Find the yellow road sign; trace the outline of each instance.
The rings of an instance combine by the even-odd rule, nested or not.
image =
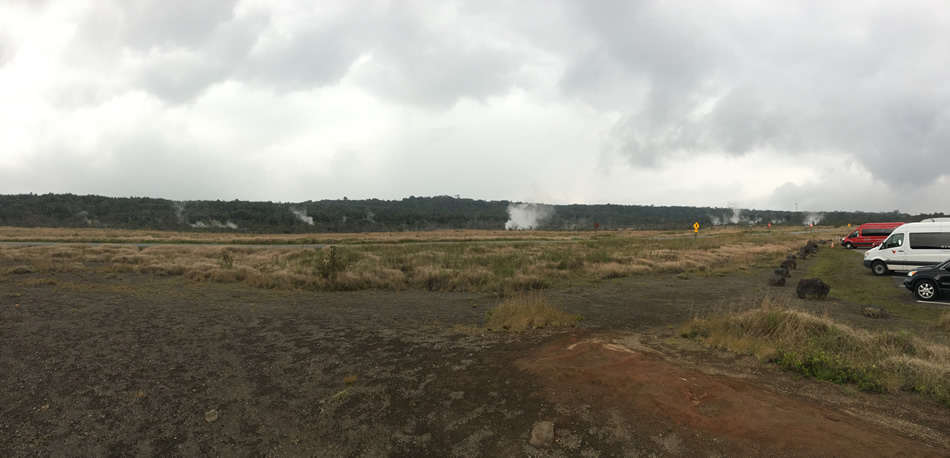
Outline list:
[[[693,226],[694,228],[694,230],[698,231],[698,230],[700,226],[701,225],[697,222],[695,222]]]

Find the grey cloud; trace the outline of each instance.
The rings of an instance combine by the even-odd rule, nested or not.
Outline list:
[[[692,148],[701,143],[704,133],[696,129],[689,119],[706,88],[706,80],[715,77],[722,62],[714,58],[715,48],[701,25],[682,22],[665,14],[655,2],[618,2],[606,7],[601,4],[595,7],[582,3],[575,3],[578,20],[576,32],[592,43],[568,68],[561,81],[561,86],[565,93],[580,97],[599,109],[620,111],[623,115],[611,132],[619,149],[635,164],[642,166],[655,166],[663,155],[675,149]]]
[[[119,23],[121,40],[125,45],[143,49],[158,47],[189,47],[199,45],[207,40],[215,31],[218,26],[228,23],[232,18],[237,0],[181,0],[137,1],[115,0],[110,5],[121,14]]]
[[[652,110],[671,110],[667,103],[688,95],[684,90],[697,89],[703,79],[714,72],[717,62],[712,56],[714,49],[704,38],[704,30],[698,25],[679,22],[663,15],[656,7],[656,3],[647,1],[633,2],[616,1],[591,5],[584,2],[574,4],[577,23],[569,25],[579,36],[593,42],[588,49],[583,49],[581,55],[575,56],[560,83],[566,92],[583,92],[600,87],[613,87],[622,79],[631,80],[646,86],[650,97],[649,105]],[[629,107],[629,101],[614,100],[614,107]]]
[[[447,107],[462,97],[482,98],[509,90],[525,57],[504,44],[488,44],[499,37],[458,32],[450,21],[428,14],[426,9],[413,10],[402,5],[380,5],[363,2],[351,2],[334,17],[320,20],[291,31],[279,30],[268,13],[262,12],[234,17],[234,1],[195,2],[180,0],[178,6],[156,1],[124,2],[103,6],[89,16],[81,30],[85,41],[74,45],[76,65],[86,65],[129,52],[144,63],[135,76],[135,84],[166,101],[177,104],[188,103],[212,85],[227,80],[239,80],[277,91],[306,89],[334,84],[340,80],[360,57],[373,55],[372,67],[358,81],[367,88],[385,97],[412,104]],[[279,38],[261,46],[259,41],[266,33]]]
[[[400,101],[438,107],[447,107],[463,96],[481,100],[491,95],[504,93],[513,86],[517,61],[510,56],[484,49],[462,50],[443,48],[435,50],[410,49],[406,50],[387,49],[376,58],[380,69],[361,81],[389,97]]]
[[[237,76],[263,86],[294,90],[303,88],[316,87],[334,83],[344,76],[350,65],[359,57],[366,46],[366,38],[362,36],[362,28],[355,25],[336,24],[299,31],[286,43],[259,55],[249,56],[245,61],[240,63]]]
[[[584,55],[576,56],[561,82],[562,90],[603,110],[615,110],[623,114],[610,133],[614,147],[637,166],[655,166],[669,153],[702,154],[712,150],[740,156],[758,148],[791,155],[834,150],[854,157],[878,179],[893,186],[912,186],[946,175],[950,161],[949,92],[937,90],[950,74],[950,66],[935,57],[950,51],[950,43],[926,8],[902,8],[895,22],[888,7],[875,12],[827,11],[821,7],[816,18],[791,14],[781,22],[757,22],[755,17],[740,18],[739,11],[717,9],[717,20],[698,24],[675,14],[669,3],[626,2],[613,8],[582,7],[578,10],[586,28],[577,28],[592,45]]]
[[[342,78],[357,59],[364,56],[372,56],[371,68],[359,76],[358,83],[384,96],[402,102],[440,107],[450,106],[461,97],[482,98],[507,91],[512,85],[515,71],[522,63],[514,52],[486,42],[476,42],[456,36],[451,24],[438,24],[424,10],[414,12],[399,5],[367,7],[357,4],[337,22],[303,30],[285,45],[250,60],[241,72],[242,76],[259,84],[295,88],[332,84]]]
[[[178,103],[186,103],[193,99],[210,86],[236,77],[255,42],[257,33],[265,26],[260,18],[253,18],[240,21],[234,21],[220,25],[202,46],[194,48],[179,48],[160,54],[152,53],[152,57],[136,76],[140,84],[150,92],[167,101]]]
[[[224,198],[241,195],[243,189],[250,188],[254,184],[246,182],[255,178],[239,172],[233,163],[223,160],[205,145],[196,144],[182,135],[172,139],[172,133],[163,133],[158,129],[143,126],[140,130],[116,134],[98,146],[94,160],[74,149],[72,145],[64,141],[54,142],[36,150],[28,162],[16,169],[0,167],[0,179],[3,183],[0,193],[25,192],[65,192],[79,194],[95,194],[111,196],[145,196],[178,199]]]
[[[149,92],[166,101],[179,104],[189,102],[213,84],[227,79],[230,70],[225,63],[205,60],[202,56],[186,55],[182,56],[170,56],[166,58],[151,61],[139,74],[139,84]]]

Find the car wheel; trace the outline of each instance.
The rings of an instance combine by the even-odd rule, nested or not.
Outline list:
[[[871,270],[874,275],[879,276],[883,276],[888,273],[888,269],[886,265],[883,261],[874,261],[871,265]]]
[[[847,249],[853,249],[853,246],[851,242],[847,242],[842,246]]]
[[[919,299],[925,301],[929,301],[933,300],[936,296],[937,291],[936,285],[932,280],[926,279],[922,279],[916,283],[914,290],[915,296]]]

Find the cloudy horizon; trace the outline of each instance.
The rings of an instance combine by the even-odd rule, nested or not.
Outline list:
[[[666,205],[755,208],[776,210],[950,212],[940,195],[950,181],[950,65],[938,56],[950,54],[950,6],[938,1],[747,2],[649,1],[452,2],[189,0],[16,0],[0,6],[0,194],[51,192],[196,200],[300,201],[453,195],[476,199],[550,203]]]

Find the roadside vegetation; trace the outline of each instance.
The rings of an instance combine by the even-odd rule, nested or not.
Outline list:
[[[492,330],[521,331],[538,328],[572,326],[582,320],[581,315],[571,314],[551,305],[541,292],[520,293],[504,300],[497,306],[486,313],[486,327]]]
[[[941,307],[922,305],[907,300],[911,293],[903,287],[896,286],[894,279],[888,276],[882,277],[874,276],[869,269],[863,266],[863,250],[850,250],[836,248],[822,250],[809,267],[809,277],[818,277],[831,286],[830,297],[860,304],[872,305],[886,308],[891,314],[929,324],[935,323],[941,312]]]
[[[378,242],[377,234],[343,244],[321,247],[269,246],[208,246],[181,244],[141,247],[130,245],[0,246],[0,263],[10,269],[31,269],[37,273],[81,271],[92,268],[107,273],[133,272],[169,276],[183,276],[195,281],[242,283],[259,288],[332,290],[401,289],[484,292],[504,295],[520,291],[646,274],[717,275],[774,265],[801,245],[808,236],[787,231],[739,230],[734,228],[708,231],[698,238],[678,233],[623,231],[570,233],[457,231],[410,235],[409,241]]]
[[[885,393],[901,390],[925,394],[950,407],[950,347],[943,343],[905,331],[890,332],[886,331],[870,332],[833,321],[829,318],[791,309],[766,299],[761,307],[747,311],[694,320],[683,326],[681,333],[684,337],[696,339],[707,346],[755,356],[802,375],[843,384],[852,384],[864,391]],[[942,322],[950,321],[946,312],[941,318]]]

